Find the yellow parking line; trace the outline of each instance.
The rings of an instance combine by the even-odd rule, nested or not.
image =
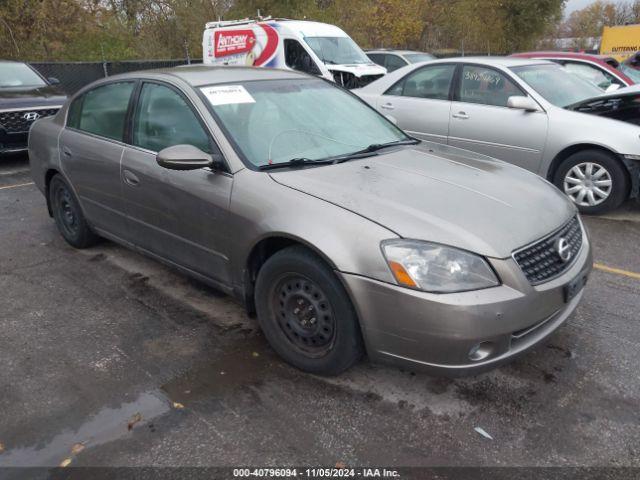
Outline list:
[[[28,183],[18,184],[5,186],[1,186],[0,189],[1,190],[15,188],[31,185],[35,184],[33,183],[35,182],[30,182]]]
[[[594,268],[605,272],[624,276],[635,279],[640,280],[640,273],[633,272],[621,269],[611,267],[598,263],[594,263]]]

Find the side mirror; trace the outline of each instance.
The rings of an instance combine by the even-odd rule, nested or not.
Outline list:
[[[606,88],[605,92],[608,93],[614,92],[618,90],[620,87],[620,85],[618,84],[612,83]]]
[[[60,84],[60,80],[58,78],[54,77],[48,77],[47,79],[50,85],[58,85]]]
[[[508,108],[524,110],[530,112],[534,112],[541,111],[541,109],[537,103],[531,98],[526,96],[512,96],[508,98],[507,105]]]
[[[209,167],[215,169],[221,169],[223,164],[222,154],[209,154],[192,145],[175,145],[164,149],[159,152],[156,157],[156,161],[161,167],[173,170],[194,170]]]

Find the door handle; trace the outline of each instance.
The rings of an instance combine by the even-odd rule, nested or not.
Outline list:
[[[72,154],[71,150],[67,147],[66,146],[62,148],[63,155],[66,157],[71,157],[72,155]]]
[[[379,107],[386,110],[393,110],[394,108],[394,107],[391,103],[387,103],[382,105]]]
[[[138,186],[140,182],[137,176],[132,172],[128,170],[124,170],[123,173],[123,178],[126,183],[131,186]]]
[[[461,111],[456,114],[452,114],[453,118],[465,120],[471,118],[466,113]]]

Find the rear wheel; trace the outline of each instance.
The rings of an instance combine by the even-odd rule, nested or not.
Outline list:
[[[598,150],[585,150],[571,155],[561,163],[554,177],[554,184],[571,198],[582,213],[591,214],[603,213],[619,207],[629,196],[629,177],[624,165],[611,154]]]
[[[276,352],[289,363],[302,370],[313,373],[336,375],[352,366],[364,353],[357,317],[346,291],[333,272],[321,258],[303,247],[295,246],[281,250],[268,259],[259,272],[256,284],[256,306],[259,323],[267,339]]]
[[[71,245],[77,248],[86,248],[95,244],[100,239],[97,235],[91,231],[85,219],[78,202],[70,187],[60,175],[56,174],[51,180],[49,187],[49,199],[55,221],[58,229],[65,240]]]

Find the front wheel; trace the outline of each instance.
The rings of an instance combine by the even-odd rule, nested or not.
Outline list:
[[[364,353],[357,317],[346,291],[333,272],[320,257],[302,247],[295,246],[281,250],[268,259],[259,271],[255,290],[257,316],[265,336],[276,352],[290,364],[306,372],[329,375],[336,375],[352,366]]]
[[[554,184],[566,194],[576,205],[581,212],[587,214],[594,214],[603,213],[614,209],[621,205],[629,196],[629,178],[627,170],[622,163],[611,154],[597,150],[585,150],[571,155],[561,163],[554,177]]]

